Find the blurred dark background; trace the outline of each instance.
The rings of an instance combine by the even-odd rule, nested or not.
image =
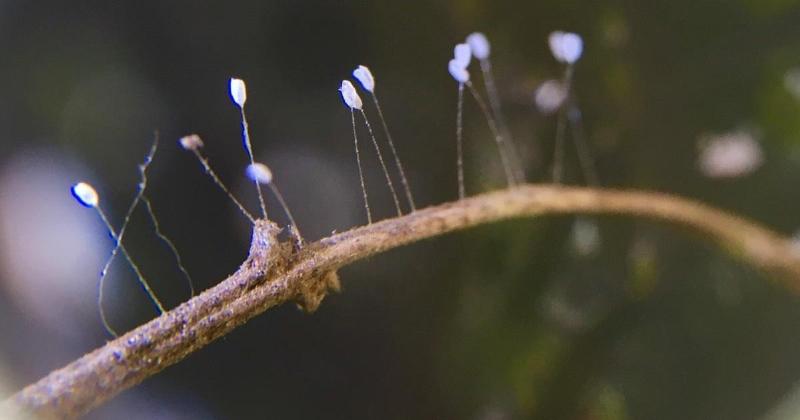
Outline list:
[[[148,191],[164,231],[174,239],[199,289],[208,288],[236,269],[248,249],[249,225],[175,141],[187,133],[201,134],[213,165],[239,198],[255,210],[255,194],[245,177],[239,115],[227,92],[230,76],[247,80],[247,112],[257,159],[268,163],[308,240],[365,223],[348,115],[336,89],[358,64],[367,64],[376,76],[378,93],[420,207],[456,198],[455,145],[456,84],[445,71],[454,44],[478,29],[492,41],[492,61],[507,120],[531,181],[548,181],[556,119],[537,110],[532,99],[537,86],[564,73],[548,51],[546,39],[552,30],[572,30],[584,36],[585,52],[576,69],[575,92],[603,185],[673,192],[743,214],[790,236],[800,225],[800,2],[795,0],[667,1],[474,1],[0,2],[0,377],[0,398],[105,342],[96,306],[97,274],[112,245],[95,214],[72,201],[68,186],[83,179],[98,187],[102,206],[118,227],[137,186],[138,166],[158,130],[162,145],[150,169]],[[681,230],[629,219],[560,217],[498,223],[395,250],[342,270],[343,294],[329,296],[315,315],[305,315],[290,304],[271,311],[95,411],[89,418],[208,419],[248,418],[699,419],[800,418],[800,302],[760,273]],[[188,289],[166,247],[155,237],[145,213],[138,211],[132,219],[125,242],[166,305],[172,307],[188,298]],[[465,102],[466,186],[470,195],[504,186],[496,149],[474,102]],[[113,326],[125,331],[155,316],[154,310],[122,259],[117,260],[108,279],[106,308]],[[702,169],[703,146],[732,138],[746,142],[758,153],[750,170],[722,178]],[[377,216],[390,217],[393,209],[370,144],[362,137],[371,202]],[[573,147],[567,142],[567,179],[574,184],[583,182]],[[272,196],[267,197],[273,219],[287,223]],[[473,64],[473,79],[480,85],[480,70]]]

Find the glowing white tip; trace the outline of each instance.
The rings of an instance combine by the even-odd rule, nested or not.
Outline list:
[[[342,98],[347,106],[352,109],[357,109],[361,110],[363,105],[362,101],[360,97],[351,82],[347,80],[342,80],[341,86],[339,90],[341,94]]]
[[[99,202],[99,198],[97,193],[93,187],[87,183],[83,182],[79,182],[71,187],[71,192],[72,194],[80,204],[86,207],[93,208],[97,206]]]
[[[241,108],[245,107],[244,106],[247,98],[246,87],[245,83],[242,79],[232,78],[230,80],[230,94],[233,101]]]
[[[548,39],[551,52],[558,61],[569,64],[573,64],[581,57],[583,48],[583,42],[581,37],[574,33],[555,31],[550,34]]]
[[[458,63],[460,67],[465,68],[469,66],[472,56],[472,52],[469,44],[465,43],[460,43],[462,44],[457,44],[454,48],[454,60]]]
[[[192,151],[202,148],[204,144],[200,137],[196,134],[190,134],[179,139],[179,143],[183,149]]]
[[[265,164],[261,163],[255,163],[247,166],[246,172],[247,176],[252,180],[257,182],[261,184],[270,184],[273,178],[272,172]]]
[[[483,60],[488,58],[490,54],[490,44],[488,40],[484,34],[480,32],[475,32],[471,34],[466,38],[466,43],[470,46],[472,54],[479,60]]]
[[[469,73],[464,66],[463,66],[455,59],[451,59],[448,64],[448,70],[451,75],[457,82],[461,83],[465,83],[469,81],[470,77]]]
[[[375,85],[375,81],[370,69],[363,65],[361,65],[353,71],[353,75],[360,83],[364,89],[374,94]]]
[[[534,94],[534,102],[538,110],[544,114],[551,114],[559,109],[567,98],[567,93],[565,88],[562,83],[556,80],[547,80],[540,85],[536,90]]]

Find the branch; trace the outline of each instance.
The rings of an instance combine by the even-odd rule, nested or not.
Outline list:
[[[256,222],[249,256],[238,270],[219,284],[174,309],[91,352],[13,395],[5,404],[14,409],[45,417],[76,417],[182,359],[270,308],[292,300],[308,311],[316,309],[328,290],[337,290],[339,285],[335,269],[393,248],[461,229],[508,219],[561,214],[603,214],[632,216],[656,220],[684,227],[715,243],[746,263],[771,274],[782,285],[800,295],[800,255],[789,240],[750,221],[696,202],[664,194],[636,191],[579,188],[548,185],[524,185],[516,188],[489,193],[417,211],[406,216],[394,218],[333,235],[299,249],[291,244],[277,242],[278,227],[271,222],[260,220]]]

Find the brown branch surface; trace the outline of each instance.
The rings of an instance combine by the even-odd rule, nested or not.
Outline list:
[[[172,310],[89,353],[13,395],[6,403],[14,409],[44,417],[76,417],[189,355],[271,307],[293,300],[309,312],[315,310],[328,290],[339,288],[335,269],[378,253],[423,239],[474,226],[508,219],[558,214],[598,214],[625,215],[657,220],[684,227],[717,244],[746,263],[765,271],[794,293],[800,292],[800,256],[789,240],[755,223],[699,203],[664,194],[648,192],[564,187],[549,185],[525,185],[424,209],[402,217],[394,218],[333,235],[298,249],[296,245],[276,242],[278,228],[270,222],[257,221],[249,256],[238,270],[219,284]]]

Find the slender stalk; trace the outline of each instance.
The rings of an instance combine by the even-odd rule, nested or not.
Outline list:
[[[249,132],[249,127],[245,113],[244,106],[240,106],[244,144],[251,165],[255,165],[255,163]],[[262,217],[268,220],[266,206],[261,189],[257,180],[253,180],[257,191],[257,193],[260,207],[262,212]]]
[[[762,270],[791,292],[800,295],[800,256],[790,240],[751,221],[694,201],[659,193],[546,185],[523,185],[516,188],[488,193],[420,210],[405,216],[386,220],[333,235],[292,253],[290,244],[276,244],[277,226],[261,219],[255,223],[250,254],[239,270],[215,286],[174,309],[91,352],[13,395],[6,403],[8,408],[43,417],[76,417],[184,358],[270,308],[288,301],[320,302],[330,284],[333,270],[394,248],[470,227],[511,219],[552,215],[580,214],[630,216],[654,220],[684,228],[713,243],[745,263]]]
[[[177,264],[179,269],[188,283],[190,291],[190,296],[194,297],[195,293],[194,284],[188,271],[184,264],[177,247],[172,240],[161,231],[160,224],[156,216],[149,198],[144,194],[141,199],[144,203],[156,235],[170,250]]]
[[[495,139],[507,181],[507,185],[510,187],[517,185],[511,166],[510,160],[504,138],[497,127],[485,102],[481,97],[471,82],[467,81],[465,84],[469,89],[475,101],[478,105],[487,120],[491,132]]]
[[[583,129],[582,116],[580,110],[573,100],[567,103],[568,110],[567,117],[570,123],[570,127],[572,134],[578,157],[587,185],[592,186],[599,186],[600,182],[586,135]]]
[[[355,113],[351,108],[351,119],[353,130],[355,151],[359,173],[360,182],[362,190],[365,208],[367,216],[368,224],[372,224],[372,218],[368,200],[367,192],[365,183],[358,144],[358,139],[355,120]]]
[[[566,105],[570,100],[573,68],[570,64],[566,70],[564,78],[564,86],[567,96],[564,103],[559,111],[555,139],[553,156],[552,177],[552,181],[557,184],[562,183],[563,171],[564,149],[563,145],[566,129]]]
[[[225,185],[210,165],[208,160],[198,149],[191,149],[191,151],[199,161],[208,175],[210,176],[217,187],[221,189],[236,206],[243,215],[253,224],[255,223],[255,219],[235,197]]]
[[[410,209],[412,212],[416,210],[416,205],[403,167],[400,160],[387,124],[380,105],[376,95],[372,93],[372,97],[381,121],[389,145],[392,153],[403,185]]]
[[[112,237],[117,244],[117,247],[122,253],[134,271],[140,284],[143,288],[158,311],[162,314],[165,312],[165,309],[150,286],[148,281],[145,279],[138,266],[133,260],[126,248],[122,245],[120,237],[115,234],[105,213],[97,206],[97,212],[102,220],[107,226]],[[109,332],[116,337],[116,333],[108,324],[103,310],[102,309],[102,296],[103,284],[101,280],[99,287],[98,300],[98,304],[100,307],[101,317],[104,323],[104,326],[109,329]]]
[[[461,199],[465,198],[464,174],[463,165],[463,98],[464,84],[459,82],[458,91],[457,118],[456,121],[457,159],[458,196]]]
[[[520,183],[525,182],[525,176],[521,161],[513,137],[505,119],[498,91],[494,79],[491,62],[488,57],[479,61],[483,77],[484,84],[492,111],[499,127],[501,133],[506,140],[505,144],[509,158],[512,162],[512,167],[515,177],[515,182]]]
[[[371,125],[368,120],[366,113],[361,109],[360,111],[371,138],[373,144],[381,166],[383,170],[387,184],[392,196],[394,203],[396,207],[397,215],[401,217],[402,213],[396,192],[387,167],[383,158],[382,153],[378,144]]]
[[[290,223],[294,228],[299,235],[299,228],[298,228],[292,213],[289,208],[284,199],[278,187],[273,183],[275,182],[270,182],[268,185],[275,196],[279,203],[282,207]]]

